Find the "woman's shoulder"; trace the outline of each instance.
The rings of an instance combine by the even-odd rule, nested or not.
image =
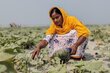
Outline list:
[[[77,20],[78,19],[74,16],[68,16],[67,18],[67,22],[69,22],[71,24]]]

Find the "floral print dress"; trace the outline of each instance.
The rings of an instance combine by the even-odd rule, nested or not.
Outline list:
[[[54,34],[56,35],[45,35],[47,36],[43,39],[46,40],[48,42],[48,46],[50,49],[49,55],[50,57],[53,56],[54,53],[59,50],[62,49],[68,48],[75,43],[76,43],[77,39],[78,39],[77,35],[77,31],[76,30],[72,30],[68,33],[63,35]],[[84,56],[84,52],[86,44],[87,44],[87,40],[85,41],[79,46],[75,55],[78,56]]]

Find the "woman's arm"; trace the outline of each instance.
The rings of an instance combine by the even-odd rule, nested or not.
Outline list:
[[[46,40],[42,40],[35,46],[40,49],[41,49],[47,46],[48,42]]]
[[[36,55],[38,56],[40,52],[41,49],[47,46],[48,42],[45,40],[41,40],[36,46],[33,52],[32,53],[32,59],[34,59]]]
[[[52,39],[53,35],[47,35],[43,38],[44,39],[40,41],[36,46],[33,52],[32,53],[32,59],[34,59],[36,55],[38,56],[41,49],[47,46],[49,41]]]
[[[90,32],[88,28],[75,17],[73,17],[72,19],[71,17],[72,23],[71,22],[73,29],[75,29],[77,32],[78,39],[76,43],[71,46],[71,47],[74,51],[73,52],[74,55],[76,53],[78,46],[79,46],[87,39],[90,34]]]
[[[80,46],[86,39],[86,37],[82,36],[80,36],[77,41],[77,42],[73,44],[70,48],[72,48],[72,52],[70,53],[75,54],[76,53],[78,46]]]

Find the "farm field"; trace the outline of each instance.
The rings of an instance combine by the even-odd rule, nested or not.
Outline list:
[[[88,25],[89,30],[90,28],[91,34],[92,35],[90,35],[87,47],[85,51],[85,60],[77,61],[73,60],[69,60],[68,62],[64,64],[60,64],[60,59],[57,57],[49,61],[47,59],[48,54],[49,50],[47,47],[41,50],[40,55],[34,60],[31,59],[31,52],[33,51],[34,47],[45,35],[45,30],[46,32],[47,27],[29,27],[11,28],[0,28],[0,73],[58,73],[56,72],[63,73],[110,73],[110,25]]]

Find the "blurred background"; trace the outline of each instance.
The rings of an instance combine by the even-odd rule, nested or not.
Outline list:
[[[6,27],[10,25],[8,24],[14,24],[12,23],[22,26],[49,26],[51,22],[50,18],[49,17],[48,13],[51,7],[56,6],[61,7],[68,12],[69,15],[71,15],[75,16],[84,23],[87,24],[109,24],[110,22],[110,13],[109,15],[110,11],[110,0],[0,0],[0,27]]]

